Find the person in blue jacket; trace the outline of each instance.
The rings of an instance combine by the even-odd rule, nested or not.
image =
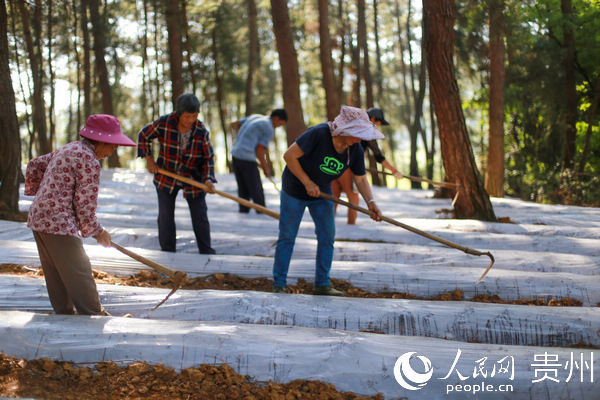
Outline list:
[[[355,184],[371,212],[371,218],[377,221],[381,221],[381,212],[374,200],[369,183],[366,178],[363,149],[360,144],[361,140],[381,139],[383,136],[369,119],[367,111],[354,107],[342,106],[340,113],[332,122],[319,124],[308,129],[288,148],[284,155],[286,167],[283,173],[280,206],[279,235],[274,259],[273,274],[274,280],[273,293],[285,293],[287,275],[295,241],[305,209],[308,208],[315,225],[317,240],[316,268],[313,294],[339,296],[344,294],[331,286],[329,273],[332,265],[335,234],[334,213],[333,202],[320,197],[321,192],[331,194],[331,182],[342,174],[348,168],[353,172]]]

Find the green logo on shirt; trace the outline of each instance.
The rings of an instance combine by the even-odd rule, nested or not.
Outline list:
[[[323,159],[323,163],[319,167],[321,171],[327,174],[332,175],[338,175],[344,169],[344,164],[337,160],[336,158],[327,156]]]

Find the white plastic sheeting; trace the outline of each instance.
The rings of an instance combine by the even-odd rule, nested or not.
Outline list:
[[[558,314],[555,307],[508,306],[500,304],[488,304],[468,302],[343,298],[303,295],[288,295],[249,291],[179,290],[156,310],[151,309],[162,300],[170,290],[99,284],[98,288],[102,304],[113,315],[133,314],[136,318],[190,321],[218,321],[236,323],[297,326],[313,328],[331,328],[352,331],[367,331],[393,335],[424,336],[468,342],[521,345],[552,346],[570,346],[577,343],[585,343],[600,347],[600,340],[597,329],[600,324],[600,313],[597,308],[563,307]],[[43,280],[9,276],[0,276],[0,310],[52,311]]]
[[[459,385],[463,388],[483,382],[488,391],[494,387],[493,399],[594,399],[599,391],[588,370],[582,369],[583,379],[564,379],[562,369],[560,382],[545,379],[533,382],[542,376],[541,369],[532,371],[532,364],[546,353],[560,360],[585,359],[591,369],[600,369],[600,364],[590,351],[576,351],[572,349],[457,343],[449,345],[448,341],[436,339],[359,333],[337,330],[227,323],[154,320],[131,318],[68,316],[46,315],[15,311],[0,313],[0,336],[12,339],[0,341],[0,351],[28,359],[44,357],[81,363],[96,363],[101,361],[162,363],[178,370],[205,363],[214,364],[227,363],[239,373],[249,375],[260,381],[272,380],[282,382],[298,379],[320,379],[334,384],[339,390],[365,394],[380,392],[387,398],[465,399],[465,393],[454,391],[446,394],[449,386]],[[431,360],[431,378],[421,390],[412,393],[402,390],[395,378],[394,367],[399,355],[414,351]],[[498,392],[508,388],[500,385],[512,385],[513,392]],[[491,398],[479,393],[474,398]]]
[[[167,290],[99,286],[103,304],[114,314],[129,312],[144,318],[124,319],[113,317],[68,317],[9,311],[0,312],[0,333],[4,339],[0,351],[25,358],[47,357],[83,362],[138,360],[163,363],[177,368],[204,363],[228,363],[239,372],[263,380],[321,379],[342,389],[364,394],[384,393],[386,398],[433,399],[592,399],[598,397],[593,375],[599,355],[597,351],[541,346],[581,342],[598,345],[600,294],[600,249],[600,209],[543,205],[511,199],[492,199],[497,217],[509,217],[514,224],[442,219],[436,210],[449,207],[449,200],[431,198],[431,192],[374,188],[374,195],[385,215],[465,246],[484,251],[491,250],[497,262],[481,285],[473,285],[488,263],[488,257],[474,257],[389,224],[376,223],[360,213],[357,226],[346,226],[346,209],[339,207],[336,219],[337,240],[331,277],[348,280],[354,285],[371,291],[394,290],[427,298],[459,289],[468,299],[478,294],[497,294],[504,299],[570,297],[580,300],[589,308],[559,308],[410,300],[346,299],[247,292],[179,291],[156,311],[148,310],[165,296]],[[178,253],[160,253],[156,233],[156,197],[150,174],[140,171],[104,170],[99,197],[98,218],[118,243],[171,268],[183,270],[193,277],[219,273],[231,273],[246,277],[271,277],[272,259],[278,230],[277,221],[265,215],[237,213],[237,204],[216,195],[206,196],[215,256],[198,255],[187,206],[181,195],[177,201]],[[0,221],[0,263],[40,265],[32,235],[24,224]],[[47,299],[40,281],[6,278],[0,280],[0,306],[5,309],[49,310]],[[394,378],[394,364],[400,355],[412,352],[431,359],[434,375],[424,388],[414,392],[401,387]],[[290,270],[290,283],[300,278],[313,281],[316,244],[312,222],[307,212],[302,222]],[[146,267],[112,249],[105,249],[86,238],[86,249],[95,268],[125,276]],[[475,384],[493,384],[497,391],[467,395],[455,391],[446,396],[449,384]],[[532,364],[544,357],[557,360],[548,378],[535,382],[544,373]],[[232,175],[219,176],[218,189],[234,194],[237,188]],[[273,186],[265,184],[267,206],[277,211],[279,200]],[[508,380],[499,361],[513,360],[514,378]],[[514,391],[500,392],[499,384],[513,384]],[[22,196],[20,208],[26,210],[32,198]],[[383,331],[386,335],[362,333],[358,330]],[[537,347],[509,346],[516,344],[535,344]],[[462,341],[476,340],[490,343],[475,344]]]
[[[346,280],[360,288],[374,292],[385,291],[405,292],[420,297],[428,298],[451,292],[457,289],[462,290],[466,300],[476,295],[490,295],[497,294],[506,301],[519,299],[540,298],[546,299],[571,297],[582,301],[585,306],[596,305],[600,300],[600,285],[598,279],[591,279],[587,276],[569,273],[541,273],[529,271],[517,271],[492,268],[485,279],[479,284],[475,285],[484,268],[480,269],[437,265],[424,266],[420,265],[357,261],[350,262],[334,261],[330,277]],[[170,253],[129,247],[132,251],[175,270],[185,271],[190,277],[205,276],[216,273],[230,273],[249,278],[264,277],[271,277],[273,262],[271,258],[253,256],[205,255],[186,253]],[[97,245],[86,245],[85,247],[94,268],[119,275],[129,275],[147,267],[113,249],[107,249]],[[4,248],[2,260],[7,263],[39,265],[35,242],[0,241],[0,248]],[[293,284],[299,277],[313,282],[315,268],[313,259],[293,259],[288,276],[288,281]],[[478,259],[487,266],[488,257]]]

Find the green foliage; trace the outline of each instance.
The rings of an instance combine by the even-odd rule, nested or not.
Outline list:
[[[599,117],[589,121],[594,89],[600,76],[600,0],[572,0],[574,13],[569,21],[561,14],[561,0],[505,0],[506,62],[505,122],[506,194],[538,201],[558,201],[591,204],[598,198],[596,177],[600,171],[600,144]],[[171,111],[168,50],[164,0],[107,0],[101,2],[107,23],[106,58],[112,90],[114,111],[132,138],[140,128],[160,115]],[[219,106],[217,102],[216,73],[222,82],[222,108],[226,123],[243,116],[249,52],[247,2],[238,0],[207,0],[199,2],[186,0],[191,66],[184,46],[184,90],[192,91],[192,73],[196,81],[195,91],[202,103],[201,115],[211,130],[217,152],[224,152]],[[396,148],[388,148],[392,141],[381,143],[384,153],[403,171],[407,166],[407,112],[412,106],[410,72],[402,69],[402,62],[409,64],[409,44],[412,51],[414,72],[418,71],[421,60],[421,2],[417,0],[378,0],[378,21],[374,21],[373,2],[366,1],[366,23],[376,106],[383,107],[391,125],[385,135],[395,140]],[[463,0],[456,2],[455,57],[458,83],[474,150],[484,166],[487,146],[488,102],[488,1]],[[57,146],[76,136],[77,111],[82,120],[81,65],[83,53],[80,1],[54,2],[52,24],[52,65],[57,79]],[[301,94],[306,125],[311,125],[325,121],[325,95],[322,83],[319,53],[318,9],[316,1],[296,0],[288,2],[291,25],[300,68]],[[260,54],[253,89],[254,112],[267,113],[273,108],[283,106],[280,73],[269,0],[256,0]],[[589,123],[593,125],[583,175],[562,170],[564,140],[564,75],[562,42],[564,25],[574,30],[577,60],[576,69],[578,106],[575,166],[579,167]],[[347,103],[355,73],[348,66],[353,61],[348,47],[357,45],[357,18],[356,1],[329,1],[329,25],[336,78],[343,81],[341,103]],[[28,148],[27,114],[31,114],[31,90],[27,74],[30,68],[19,15],[9,8],[9,36],[11,68],[16,76],[17,60],[21,79],[13,79],[25,152]],[[102,106],[92,52],[92,112],[101,112]],[[47,19],[43,18],[42,34],[43,66],[48,78]],[[381,72],[377,71],[374,30],[377,25],[381,55]],[[430,136],[428,102],[426,98],[422,123]],[[144,42],[147,46],[147,59],[142,72],[142,51]],[[344,30],[345,58],[341,60],[342,29]],[[338,67],[343,61],[347,66],[340,78]],[[144,4],[149,22],[144,25]],[[381,78],[382,88],[376,87],[376,78]],[[363,83],[361,92],[363,106],[365,92]],[[43,16],[49,10],[43,1]],[[216,54],[213,46],[213,32],[216,39]],[[397,163],[393,156],[403,156]]]

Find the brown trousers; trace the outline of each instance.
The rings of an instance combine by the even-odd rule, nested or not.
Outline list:
[[[355,205],[359,205],[359,198],[358,193],[354,192],[353,187],[353,175],[350,169],[346,169],[342,175],[338,178],[332,182],[332,192],[334,197],[339,198],[341,194],[341,192],[345,192],[348,198],[348,202],[349,202]],[[348,207],[347,224],[355,224],[357,217],[357,211]],[[337,211],[337,203],[334,203],[334,210]]]
[[[108,315],[101,306],[89,259],[85,252],[80,238],[66,235],[57,235],[33,231],[34,236],[43,270],[50,301],[56,314],[74,314],[74,305],[80,315]]]

